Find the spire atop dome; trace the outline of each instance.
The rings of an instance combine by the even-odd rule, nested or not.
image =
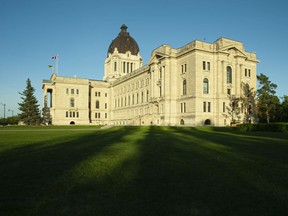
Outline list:
[[[120,30],[121,28],[121,33],[125,33],[124,32],[126,33],[127,32],[127,28],[129,28],[124,24],[123,23],[121,27]]]

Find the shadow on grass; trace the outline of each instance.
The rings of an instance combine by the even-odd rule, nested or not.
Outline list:
[[[205,128],[145,127],[117,127],[105,131],[89,132],[72,135],[72,139],[60,141],[54,140],[19,147],[0,152],[0,172],[1,176],[0,185],[0,215],[7,215],[155,215],[278,215],[286,215],[288,209],[286,204],[288,200],[287,171],[288,160],[285,156],[287,151],[287,140],[268,137],[263,138],[254,134],[242,134],[229,130]]]

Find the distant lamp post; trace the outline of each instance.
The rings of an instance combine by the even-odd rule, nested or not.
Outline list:
[[[9,110],[12,114],[12,118],[14,115],[14,110],[8,109],[8,112]]]
[[[2,103],[0,103],[0,105],[3,105],[4,109],[4,124],[5,122],[5,116],[6,108],[6,104]]]

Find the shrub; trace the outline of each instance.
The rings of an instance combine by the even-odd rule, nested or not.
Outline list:
[[[279,122],[281,123],[274,123],[266,124],[268,123],[252,124],[241,124],[237,125],[236,129],[240,131],[265,131],[280,132],[284,132],[288,131],[288,123],[283,123]]]

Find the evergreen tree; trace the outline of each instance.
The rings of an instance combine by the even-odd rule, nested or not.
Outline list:
[[[256,98],[256,93],[253,88],[250,87],[249,84],[242,83],[242,91],[243,93],[240,99],[241,99],[242,105],[242,110],[244,114],[244,117],[243,122],[245,123],[249,123],[253,122],[253,123],[257,122],[257,115]]]
[[[270,120],[275,120],[275,119],[277,112],[277,108],[279,104],[279,100],[277,96],[275,96],[277,85],[271,82],[268,77],[261,73],[260,75],[257,75],[257,80],[259,81],[260,87],[257,91],[258,103],[258,114],[260,121],[270,123]]]
[[[230,117],[232,125],[233,124],[235,124],[237,119],[239,122],[240,118],[240,110],[239,103],[241,99],[237,97],[233,96],[230,96],[229,98],[230,102],[229,100],[229,105],[227,106],[226,107],[229,118]]]
[[[21,95],[22,103],[18,103],[19,107],[19,109],[21,112],[19,115],[19,120],[24,122],[27,125],[37,125],[41,123],[41,119],[38,102],[34,94],[35,89],[32,87],[30,79],[28,78],[26,82],[26,89],[21,93],[20,91],[19,94]]]
[[[44,106],[42,110],[43,122],[44,124],[48,125],[52,123],[52,119],[50,114],[50,110],[47,103],[48,103],[47,96],[46,94],[44,97]]]

